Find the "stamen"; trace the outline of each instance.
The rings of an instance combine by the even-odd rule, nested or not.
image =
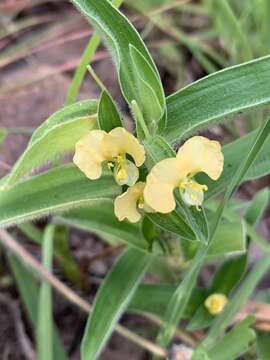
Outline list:
[[[112,162],[108,162],[107,165],[107,166],[110,171],[113,167],[114,169],[115,164]]]

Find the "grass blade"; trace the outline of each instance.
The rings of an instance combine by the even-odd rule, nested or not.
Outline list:
[[[17,285],[17,287],[26,310],[26,312],[32,323],[36,329],[38,322],[38,307],[39,291],[38,284],[33,275],[26,267],[17,257],[13,255],[9,255],[8,260]],[[56,327],[54,327],[53,332],[53,350],[54,358],[58,360],[66,360],[68,359],[63,346],[59,337]]]
[[[52,314],[53,310],[52,299],[52,292],[51,285],[47,281],[43,280],[40,287],[38,309],[37,334],[37,344],[38,360],[53,360],[53,318]],[[55,228],[53,225],[48,225],[45,230],[43,242],[42,247],[42,259],[43,266],[47,271],[52,272],[53,245],[53,241]]]
[[[151,258],[152,257],[138,250],[130,248],[123,253],[105,279],[98,293],[94,303],[92,313],[88,320],[81,349],[82,355],[82,360],[93,360],[97,358],[104,347],[116,324],[128,305],[140,281],[150,264]]]

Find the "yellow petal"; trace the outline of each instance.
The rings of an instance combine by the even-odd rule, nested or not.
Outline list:
[[[150,172],[147,178],[146,186],[144,190],[144,197],[146,202],[150,207],[156,211],[163,213],[168,213],[174,210],[176,206],[173,193],[174,189],[178,185],[182,178],[186,174],[183,174],[182,167],[178,160],[175,158],[169,158],[161,161],[154,166]]]
[[[76,143],[75,150],[75,154],[73,158],[73,161],[78,168],[89,178],[93,180],[97,179],[101,176],[102,170],[102,163],[105,159],[102,152],[101,147],[101,143],[103,138],[106,133],[101,130],[92,130],[86,135]]]
[[[134,223],[139,221],[141,217],[141,215],[138,211],[137,206],[138,199],[142,196],[144,187],[145,187],[145,183],[141,182],[137,182],[134,186],[128,188],[128,190],[124,193],[116,198],[114,202],[114,211],[116,216],[119,220],[120,221],[124,220],[125,218],[129,220],[130,222]]]
[[[224,163],[224,158],[221,149],[220,143],[216,141],[210,140],[204,137],[200,136],[194,136],[188,140],[180,147],[178,151],[177,158],[184,168],[186,166],[186,171],[190,174],[195,174],[199,172],[203,172],[207,174],[211,179],[216,180],[219,178],[222,172]]]
[[[121,155],[127,154],[131,155],[137,167],[141,166],[145,160],[145,152],[144,148],[134,136],[126,130],[124,128],[118,127],[109,132],[104,138],[102,142],[102,150],[104,155],[108,160]]]

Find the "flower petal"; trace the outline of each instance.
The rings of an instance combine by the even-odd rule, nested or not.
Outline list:
[[[147,178],[147,183],[166,184],[170,184],[176,187],[181,180],[186,174],[184,173],[181,165],[177,159],[178,158],[167,158],[157,163],[151,170]]]
[[[147,204],[156,211],[163,213],[168,213],[174,210],[176,206],[173,193],[175,187],[177,187],[182,178],[182,177],[186,175],[181,168],[182,167],[177,158],[169,158],[161,161],[154,166],[151,170],[147,178],[146,186],[144,192],[144,197]]]
[[[125,185],[132,186],[135,184],[139,177],[139,171],[135,164],[132,162],[128,160],[126,160],[124,165],[120,165],[120,164],[114,168],[114,173],[115,181],[121,186]]]
[[[211,179],[216,180],[219,178],[222,172],[224,163],[224,158],[221,149],[220,143],[216,141],[210,140],[204,137],[200,136],[194,136],[185,142],[179,149],[177,154],[177,158],[187,169],[189,174],[195,174],[199,172],[203,172],[207,174]]]
[[[138,199],[142,196],[144,187],[145,187],[145,183],[141,182],[138,182],[133,186],[129,188],[126,192],[116,198],[114,202],[114,211],[116,216],[119,220],[120,221],[124,220],[125,218],[129,220],[130,222],[134,223],[139,221],[141,217],[141,215],[138,210],[137,207],[137,203]]]
[[[144,163],[145,159],[145,152],[144,148],[134,136],[123,128],[119,127],[111,130],[103,140],[102,143],[102,148],[104,155],[107,159],[121,155],[127,154],[131,155],[135,162],[136,166],[140,166]]]
[[[173,194],[174,188],[172,185],[168,184],[160,184],[148,183],[145,188],[144,193],[144,198],[147,204],[154,210],[161,213],[169,213],[174,210],[176,205]]]
[[[89,178],[93,180],[97,179],[101,176],[102,170],[102,163],[105,159],[102,153],[101,146],[102,139],[104,138],[105,132],[101,130],[92,130],[86,135],[76,143],[75,150],[75,154],[73,158],[73,161],[78,168]]]

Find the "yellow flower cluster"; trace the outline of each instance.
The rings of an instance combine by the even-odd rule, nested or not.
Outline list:
[[[108,169],[112,169],[116,182],[120,185],[129,185],[128,190],[116,198],[114,207],[117,218],[121,221],[126,218],[131,222],[138,222],[141,217],[140,211],[152,212],[169,213],[175,209],[176,205],[174,197],[174,190],[178,189],[183,200],[187,205],[199,207],[202,203],[207,186],[197,183],[194,177],[198,172],[205,172],[212,180],[217,180],[222,173],[224,161],[219,142],[210,140],[201,136],[195,136],[186,141],[178,150],[176,157],[162,160],[152,168],[146,179],[146,183],[137,181],[139,177],[138,169],[145,161],[145,149],[134,136],[123,128],[118,127],[107,133],[101,130],[93,130],[79,141],[76,145],[76,149],[73,161],[89,179],[97,179],[101,176],[103,163],[107,162]],[[132,161],[127,156],[131,157]]]

